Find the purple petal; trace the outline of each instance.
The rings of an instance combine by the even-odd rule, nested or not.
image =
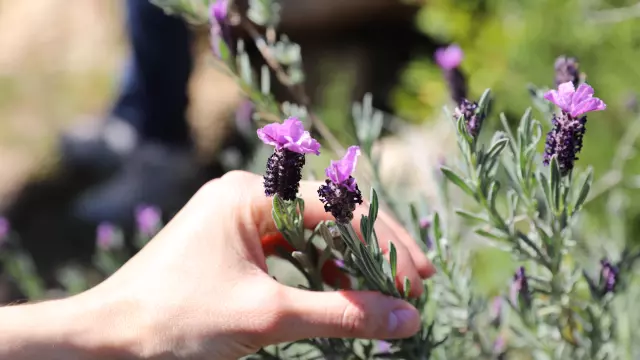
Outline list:
[[[557,91],[555,90],[551,90],[544,94],[544,98],[548,100],[556,105],[564,111],[569,112],[570,110],[572,97],[575,92],[574,86],[572,82],[567,82],[560,85]]]
[[[223,22],[227,16],[228,10],[228,0],[217,0],[211,4],[210,9],[210,17],[212,21],[214,20],[219,23]]]
[[[116,233],[115,228],[113,224],[106,222],[102,222],[104,223],[99,224],[96,231],[96,244],[100,249],[107,250],[111,249],[114,246]]]
[[[354,171],[357,163],[357,158],[360,154],[360,150],[358,146],[352,146],[347,149],[345,156],[340,161],[331,161],[330,165],[325,172],[326,176],[333,182],[337,184],[345,184],[351,191],[355,191],[355,183],[353,182],[346,184],[345,182],[347,181]]]
[[[287,118],[282,124],[278,123],[269,124],[257,131],[258,137],[266,144],[274,146],[278,149],[284,148],[291,151],[303,154],[312,153],[319,155],[320,143],[316,140],[312,138],[309,132],[304,130],[304,126],[301,121],[295,118]]]
[[[161,213],[160,209],[154,206],[142,205],[137,208],[136,215],[136,219],[138,230],[142,233],[146,235],[152,235],[159,229],[161,222]]]
[[[257,130],[257,134],[260,140],[262,140],[265,144],[274,146],[278,149],[282,148],[283,144],[284,144],[284,140],[281,135],[280,129],[282,124],[277,123],[273,123],[267,125],[262,128]]]
[[[380,340],[376,342],[376,353],[379,354],[387,354],[391,352],[392,344],[389,342]]]
[[[451,70],[458,67],[462,61],[464,54],[461,48],[458,45],[454,44],[444,48],[440,48],[436,50],[435,55],[435,61],[442,69],[447,70]]]
[[[577,90],[573,95],[571,102],[571,107],[569,113],[574,117],[578,117],[588,112],[606,110],[606,105],[601,99],[593,97],[594,91],[592,87],[584,83],[579,86]]]

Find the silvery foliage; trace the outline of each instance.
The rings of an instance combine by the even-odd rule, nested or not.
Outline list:
[[[633,154],[633,145],[640,133],[640,121],[635,121],[622,139],[611,170],[595,182],[592,168],[562,176],[554,158],[548,168],[541,165],[539,149],[544,127],[528,108],[513,131],[503,113],[498,116],[503,128],[484,143],[485,133],[476,138],[467,133],[465,117],[460,117],[451,123],[457,129],[458,160],[442,167],[442,181],[454,185],[446,191],[461,193],[467,200],[423,213],[429,204],[399,204],[380,180],[378,157],[373,149],[383,126],[383,114],[372,107],[369,96],[353,107],[354,127],[368,170],[360,179],[373,185],[368,215],[362,218],[361,227],[364,242],[359,240],[351,227],[328,222],[309,233],[302,228],[303,200],[288,203],[274,197],[273,215],[277,226],[297,251],[283,255],[305,275],[312,290],[325,290],[318,273],[322,264],[335,258],[344,259],[347,270],[357,279],[359,288],[377,290],[389,295],[405,298],[411,286],[425,286],[425,295],[412,302],[423,312],[423,329],[413,338],[389,343],[354,339],[314,339],[266,348],[250,358],[283,359],[366,359],[371,358],[426,359],[632,359],[640,357],[640,350],[632,330],[640,321],[640,316],[633,308],[638,295],[634,266],[639,252],[626,247],[626,229],[620,219],[626,208],[624,184],[630,189],[639,182],[625,175],[624,164]],[[232,22],[245,30],[260,51],[267,65],[255,74],[242,41],[238,41],[233,57],[228,49],[222,51],[223,68],[233,76],[255,106],[257,121],[278,121],[286,116],[297,115],[318,132],[334,151],[341,153],[344,149],[315,115],[301,85],[304,79],[300,46],[277,32],[279,6],[274,0],[250,0],[247,14],[231,13]],[[388,260],[381,255],[374,227],[379,206],[391,211],[418,239],[425,240],[423,247],[439,272],[423,284],[404,283],[403,289],[397,290],[393,282],[397,265],[392,244]],[[525,268],[528,286],[524,288],[516,281],[504,283],[503,291],[491,298],[473,288],[472,252],[466,244],[467,238],[481,239],[486,245],[511,255],[514,263]],[[155,4],[198,23],[206,23],[208,0],[154,0]],[[593,215],[583,210],[592,200],[606,196],[609,229],[594,228]],[[607,280],[597,262],[606,257],[619,271],[614,292],[602,291]],[[279,104],[269,92],[272,75],[290,91],[296,102]],[[543,91],[531,85],[530,90],[534,104],[548,121],[553,110],[542,98]],[[480,98],[477,113],[486,115],[491,96],[489,89]],[[309,244],[316,239],[324,242],[325,246],[320,255],[311,253]],[[430,216],[430,226],[420,225],[425,215]]]

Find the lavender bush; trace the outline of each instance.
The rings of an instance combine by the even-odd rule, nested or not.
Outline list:
[[[229,0],[154,0],[159,6],[192,22],[210,26],[212,51],[222,69],[237,80],[247,99],[238,112],[250,116],[254,123],[238,121],[244,133],[265,144],[266,155],[257,157],[252,169],[264,173],[265,196],[273,198],[273,221],[292,250],[278,250],[303,276],[309,289],[322,292],[338,287],[373,290],[412,302],[423,313],[423,328],[412,338],[389,341],[373,341],[358,339],[313,339],[265,348],[249,358],[270,359],[635,359],[640,356],[640,344],[634,341],[633,329],[640,323],[640,314],[633,312],[638,291],[635,265],[640,251],[626,247],[626,231],[618,219],[625,210],[625,188],[618,186],[626,175],[623,164],[631,157],[633,144],[640,133],[640,121],[635,121],[622,141],[610,171],[594,182],[593,170],[578,163],[589,112],[606,110],[606,104],[586,81],[575,58],[560,56],[555,64],[549,64],[550,73],[555,71],[555,89],[529,87],[534,106],[544,115],[543,124],[533,118],[533,110],[527,109],[514,130],[504,114],[498,116],[503,130],[487,133],[493,118],[490,112],[491,93],[488,89],[477,99],[469,98],[465,77],[459,66],[465,54],[457,44],[439,50],[433,55],[449,88],[454,111],[446,110],[443,118],[454,130],[457,151],[441,161],[433,186],[439,190],[437,199],[422,200],[425,189],[419,185],[407,191],[412,195],[408,201],[393,187],[383,183],[379,136],[385,123],[383,114],[372,108],[370,96],[352,107],[357,144],[344,147],[315,114],[303,87],[301,47],[277,32],[279,6],[275,0],[249,0],[249,10],[244,14]],[[394,216],[414,235],[439,271],[433,278],[418,284],[404,280],[399,287],[396,282],[397,256],[392,242],[385,256],[374,226],[381,208]],[[105,276],[127,261],[120,230],[107,223],[98,226],[96,265]],[[311,176],[324,179],[318,190],[318,199],[335,220],[321,223],[313,232],[303,230],[304,201],[297,197],[300,180]],[[20,280],[27,295],[39,299],[41,286],[24,256],[14,250],[0,252],[10,273]],[[482,280],[473,266],[476,253],[485,250],[509,259],[508,266],[501,262],[489,263],[503,280],[496,288],[482,289]],[[137,212],[140,248],[161,226],[158,211],[146,206]],[[232,27],[241,27],[252,39],[267,64],[254,72],[242,40],[231,38]],[[599,196],[608,196],[607,228],[594,228],[593,216],[584,207]],[[323,284],[323,265],[335,263],[349,281],[333,286]],[[272,75],[290,91],[296,103],[278,103],[269,91]],[[92,281],[77,276],[82,272],[72,269],[60,275],[70,292],[89,286]],[[325,160],[323,177],[318,176],[307,162],[309,153]],[[360,220],[361,238],[351,224],[357,206],[369,210]],[[0,248],[13,240],[8,225],[0,220]],[[412,288],[425,287],[419,299],[409,297]],[[539,150],[546,129],[547,133],[543,151]]]

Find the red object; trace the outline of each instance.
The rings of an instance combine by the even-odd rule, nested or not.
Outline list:
[[[334,261],[330,260],[324,263],[321,272],[323,280],[326,284],[335,288],[348,289],[351,287],[351,282],[349,277]],[[281,233],[272,233],[266,235],[261,238],[261,243],[265,257],[276,256],[281,257],[278,248],[280,248],[284,251],[290,253],[296,250],[285,240]]]

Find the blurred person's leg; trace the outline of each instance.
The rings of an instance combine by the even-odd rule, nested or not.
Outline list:
[[[90,222],[109,221],[127,224],[132,221],[135,207],[142,203],[153,203],[168,211],[181,206],[185,194],[191,194],[196,172],[196,166],[192,155],[190,134],[186,118],[188,81],[192,69],[191,34],[185,22],[180,18],[169,16],[147,0],[126,0],[128,33],[131,44],[131,55],[123,80],[121,91],[114,105],[108,120],[104,121],[91,146],[86,145],[91,141],[77,142],[80,154],[83,146],[87,149],[100,148],[95,144],[102,144],[105,151],[94,151],[94,163],[113,163],[115,158],[120,166],[107,180],[86,192],[73,205],[73,213],[77,217]],[[112,154],[110,159],[104,158],[105,154]]]
[[[189,131],[185,116],[188,102],[187,95],[187,84],[192,69],[191,42],[191,34],[186,24],[179,18],[166,15],[162,10],[145,0],[126,0],[127,33],[131,46],[131,52],[124,72],[120,91],[108,116],[98,123],[90,123],[80,126],[64,135],[62,140],[63,160],[73,167],[103,169],[114,169],[142,143],[150,141],[173,147],[188,147],[190,143]]]

